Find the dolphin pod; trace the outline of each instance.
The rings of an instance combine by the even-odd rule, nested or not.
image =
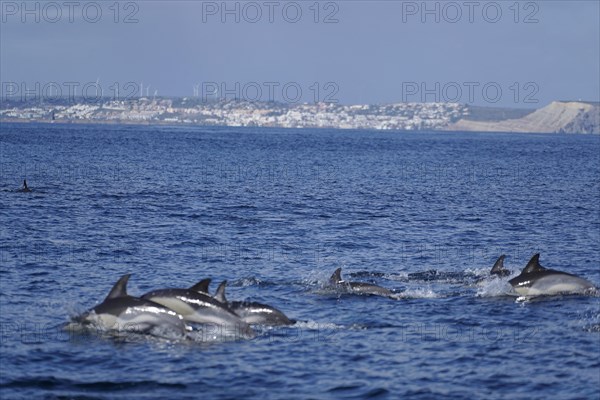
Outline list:
[[[570,294],[582,294],[597,289],[590,281],[572,274],[543,267],[539,263],[540,254],[536,253],[531,259],[519,275],[509,280],[514,293],[526,297],[545,295]],[[347,282],[341,278],[341,268],[338,268],[330,278],[330,284],[349,293],[358,294],[376,295],[394,298],[393,293],[388,289],[373,284],[360,282]],[[511,276],[511,271],[504,267],[505,255],[501,255],[497,260],[490,271],[490,277],[497,278],[505,278]],[[420,272],[411,275],[421,277]],[[424,274],[431,274],[430,270]]]
[[[228,301],[225,294],[227,281],[222,281],[213,297],[209,292],[210,279],[204,279],[189,288],[170,288],[153,290],[138,297],[127,294],[127,284],[131,274],[125,274],[116,282],[103,302],[80,315],[73,318],[72,323],[84,328],[92,326],[113,332],[131,332],[170,337],[188,337],[194,330],[194,324],[217,326],[235,334],[235,338],[251,339],[256,335],[251,325],[278,326],[293,325],[296,321],[289,318],[280,310],[269,305],[251,301]],[[539,253],[533,256],[517,277],[508,280],[515,294],[528,297],[532,296],[566,294],[582,294],[598,289],[590,281],[572,274],[543,267],[539,262]],[[363,295],[374,295],[395,298],[393,291],[371,283],[346,281],[342,278],[341,268],[337,268],[329,280],[329,286],[344,293]],[[488,274],[495,279],[507,278],[512,273],[504,267],[505,255],[501,255]]]
[[[204,279],[187,289],[183,288],[170,288],[153,290],[138,297],[128,295],[126,287],[131,274],[125,274],[117,281],[103,302],[73,319],[72,323],[67,325],[68,329],[77,328],[95,327],[111,332],[143,333],[158,336],[180,336],[185,337],[194,329],[187,324],[198,324],[220,328],[220,333],[225,333],[230,337],[249,339],[256,336],[250,325],[265,325],[269,326],[290,325],[295,323],[277,309],[264,304],[252,302],[227,302],[224,292],[226,281],[221,284],[215,297],[210,296],[208,290],[211,279]]]
[[[595,289],[595,285],[585,279],[572,274],[543,267],[539,262],[540,254],[536,252],[518,276],[514,277],[508,281],[514,293],[521,296],[530,297],[544,295],[571,294],[582,294]],[[494,278],[502,278],[510,276],[512,272],[504,267],[504,263],[505,255],[501,255],[496,262],[490,271],[490,276]]]

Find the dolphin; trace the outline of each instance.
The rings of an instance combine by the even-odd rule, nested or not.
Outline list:
[[[373,284],[360,282],[347,282],[342,279],[341,274],[341,268],[337,268],[333,274],[330,278],[330,283],[348,289],[349,292],[358,294],[375,295],[391,297],[394,293],[388,289]]]
[[[505,255],[501,255],[497,260],[493,266],[490,272],[490,275],[500,277],[506,277],[510,275],[511,271],[507,269],[504,268],[504,263]]]
[[[290,319],[282,312],[274,307],[262,303],[245,301],[235,301],[231,302],[227,301],[225,294],[225,288],[228,281],[223,281],[219,286],[214,297],[218,301],[228,306],[233,311],[241,317],[243,321],[249,324],[254,324],[270,326],[278,326],[293,325],[296,321]]]
[[[227,332],[246,338],[253,338],[255,334],[251,327],[235,313],[225,305],[205,293],[194,289],[207,290],[208,284],[206,281],[202,281],[188,289],[164,289],[154,290],[143,295],[141,298],[153,301],[171,309],[183,316],[184,320],[203,324],[216,325],[229,331]],[[236,331],[231,331],[232,327]]]
[[[131,274],[126,274],[121,277],[113,287],[103,302],[82,315],[73,320],[84,325],[90,325],[95,324],[108,330],[142,333],[165,332],[173,332],[184,336],[188,330],[182,316],[158,303],[128,295],[126,287]]]
[[[539,264],[539,253],[536,253],[531,259],[522,271],[520,275],[510,280],[509,282],[517,293],[523,296],[552,295],[562,293],[580,293],[596,287],[590,282],[577,276],[563,272],[545,268]]]
[[[26,180],[23,181],[23,186],[16,191],[20,192],[29,192],[33,191],[28,187]]]

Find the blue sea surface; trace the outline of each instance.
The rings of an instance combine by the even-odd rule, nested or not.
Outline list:
[[[0,398],[196,398],[233,399],[379,398],[448,399],[507,398],[600,399],[600,298],[597,294],[543,297],[524,300],[508,294],[507,280],[489,280],[488,273],[499,254],[507,254],[505,266],[517,274],[537,251],[543,266],[579,275],[600,286],[600,136],[574,135],[380,132],[368,131],[102,125],[2,124],[0,135]],[[188,287],[205,277],[229,281],[228,298],[269,303],[299,321],[295,326],[280,328],[257,327],[257,338],[246,340],[168,340],[133,334],[116,339],[97,333],[74,334],[61,328],[70,318],[100,303],[118,278],[131,272],[129,291],[134,296],[161,287]],[[347,280],[377,283],[394,291],[398,298],[350,295],[326,289],[329,277],[338,266]],[[17,192],[25,177],[32,193]]]

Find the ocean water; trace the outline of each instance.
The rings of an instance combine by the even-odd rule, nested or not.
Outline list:
[[[600,137],[527,134],[421,133],[240,128],[1,124],[0,139],[0,398],[213,398],[217,399],[398,398],[432,399],[516,398],[600,399],[600,297],[596,295],[542,297],[524,300],[508,294],[507,280],[491,280],[487,275],[498,255],[507,254],[505,265],[516,274],[534,253],[541,253],[541,265],[574,273],[600,285]],[[250,340],[222,340],[218,334],[190,340],[166,340],[131,333],[117,338],[94,332],[75,334],[60,329],[71,317],[101,302],[123,273],[132,273],[128,291],[135,296],[161,287],[187,287],[204,277],[213,277],[213,288],[222,280],[229,280],[228,298],[256,300],[276,306],[299,323],[283,328],[257,327],[258,336]],[[335,268],[342,267],[346,280],[378,283],[396,292],[396,299],[343,294],[325,287]],[[33,192],[16,192],[25,177]]]

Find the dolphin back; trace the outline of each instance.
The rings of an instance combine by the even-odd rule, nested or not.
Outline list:
[[[530,260],[526,266],[522,271],[522,274],[526,274],[536,272],[542,271],[546,270],[539,262],[540,253],[536,253]]]
[[[105,301],[116,298],[123,297],[127,296],[127,284],[131,274],[125,274],[117,281],[105,299]]]
[[[225,279],[218,287],[216,292],[214,298],[218,301],[225,304],[227,303],[227,301],[225,293],[227,282]]]
[[[186,321],[209,325],[218,326],[222,328],[233,328],[234,330],[228,329],[231,333],[235,332],[244,337],[251,338],[255,336],[254,332],[248,324],[244,321],[233,311],[227,305],[220,302],[206,294],[186,289],[159,289],[147,293],[142,296],[142,299],[147,299],[160,304],[173,310],[182,315]]]
[[[200,281],[191,287],[190,286],[190,290],[202,293],[208,294],[209,292],[209,286],[211,282],[211,278],[207,278]]]
[[[330,283],[334,284],[338,284],[342,282],[343,282],[343,280],[341,276],[341,272],[342,268],[337,268],[330,278]]]
[[[350,287],[352,291],[360,294],[374,295],[385,296],[392,296],[393,292],[386,288],[376,285],[368,283],[358,282],[350,282]]]
[[[292,325],[296,322],[290,319],[282,312],[276,308],[265,304],[254,302],[241,302],[237,301],[228,303],[232,310],[242,318],[242,320],[249,324],[253,324],[269,326],[279,326]]]
[[[506,276],[510,275],[510,271],[504,268],[504,263],[505,255],[501,255],[497,260],[492,268],[489,275]]]

